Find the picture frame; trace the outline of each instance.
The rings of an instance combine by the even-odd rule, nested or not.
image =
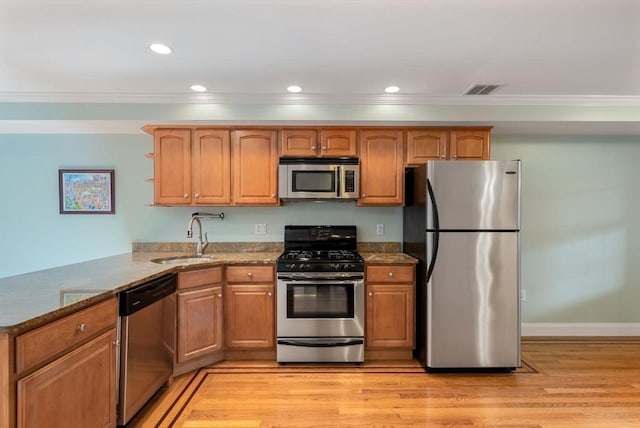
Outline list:
[[[91,297],[93,297],[105,291],[105,290],[74,289],[73,289],[68,289],[64,290],[60,290],[60,307],[64,307],[81,301]]]
[[[115,214],[115,196],[114,173],[114,169],[59,169],[59,210],[60,214]]]

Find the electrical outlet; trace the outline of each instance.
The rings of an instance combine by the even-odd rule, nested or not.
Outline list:
[[[376,227],[376,234],[379,235],[384,235],[384,224],[377,224]]]
[[[521,289],[520,292],[520,299],[521,301],[525,301],[527,300],[527,296],[526,291],[525,289]]]
[[[254,234],[261,235],[267,234],[266,233],[266,224],[255,224],[254,227]]]

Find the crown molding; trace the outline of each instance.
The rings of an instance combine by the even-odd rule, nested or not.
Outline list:
[[[90,93],[66,92],[0,92],[0,102],[7,103],[131,103],[154,104],[244,104],[289,105],[419,105],[492,106],[640,106],[640,96],[523,96],[501,95],[471,96],[428,96],[417,94],[255,94],[229,93],[216,94],[166,93],[117,93],[95,92]]]

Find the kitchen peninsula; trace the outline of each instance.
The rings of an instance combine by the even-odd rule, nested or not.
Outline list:
[[[241,245],[228,247],[235,251],[224,252],[214,247],[213,260],[194,264],[157,264],[150,260],[186,253],[182,245],[151,248],[154,252],[139,251],[135,244],[133,252],[16,276],[0,279],[0,426],[13,428],[34,412],[43,420],[56,417],[57,412],[80,407],[95,421],[101,421],[95,426],[114,426],[117,347],[117,313],[116,296],[119,292],[171,272],[191,272],[197,269],[223,269],[227,266],[267,266],[272,269],[282,247]],[[399,246],[392,245],[393,252],[384,253],[379,251],[389,249],[383,245],[362,250],[365,261],[371,264],[413,264],[416,260],[399,252]],[[33,403],[38,402],[38,395],[54,394],[65,399],[54,400],[51,409],[41,406],[35,411]],[[95,397],[111,397],[108,403]],[[248,248],[261,251],[239,251]]]

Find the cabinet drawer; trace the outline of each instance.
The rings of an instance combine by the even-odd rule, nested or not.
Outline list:
[[[414,282],[414,265],[377,265],[375,266],[367,266],[366,271],[366,278],[367,282],[376,283],[405,283]]]
[[[102,331],[115,326],[117,318],[117,311],[116,298],[112,298],[104,302],[95,305],[16,337],[16,372],[20,373],[43,362],[88,339]]]
[[[227,283],[249,283],[272,282],[274,281],[274,267],[271,265],[249,265],[245,266],[231,266],[227,267]]]
[[[197,287],[205,285],[217,284],[223,282],[223,274],[222,267],[214,267],[216,268],[211,268],[196,270],[181,272],[178,273],[178,277],[177,288],[180,290]]]

